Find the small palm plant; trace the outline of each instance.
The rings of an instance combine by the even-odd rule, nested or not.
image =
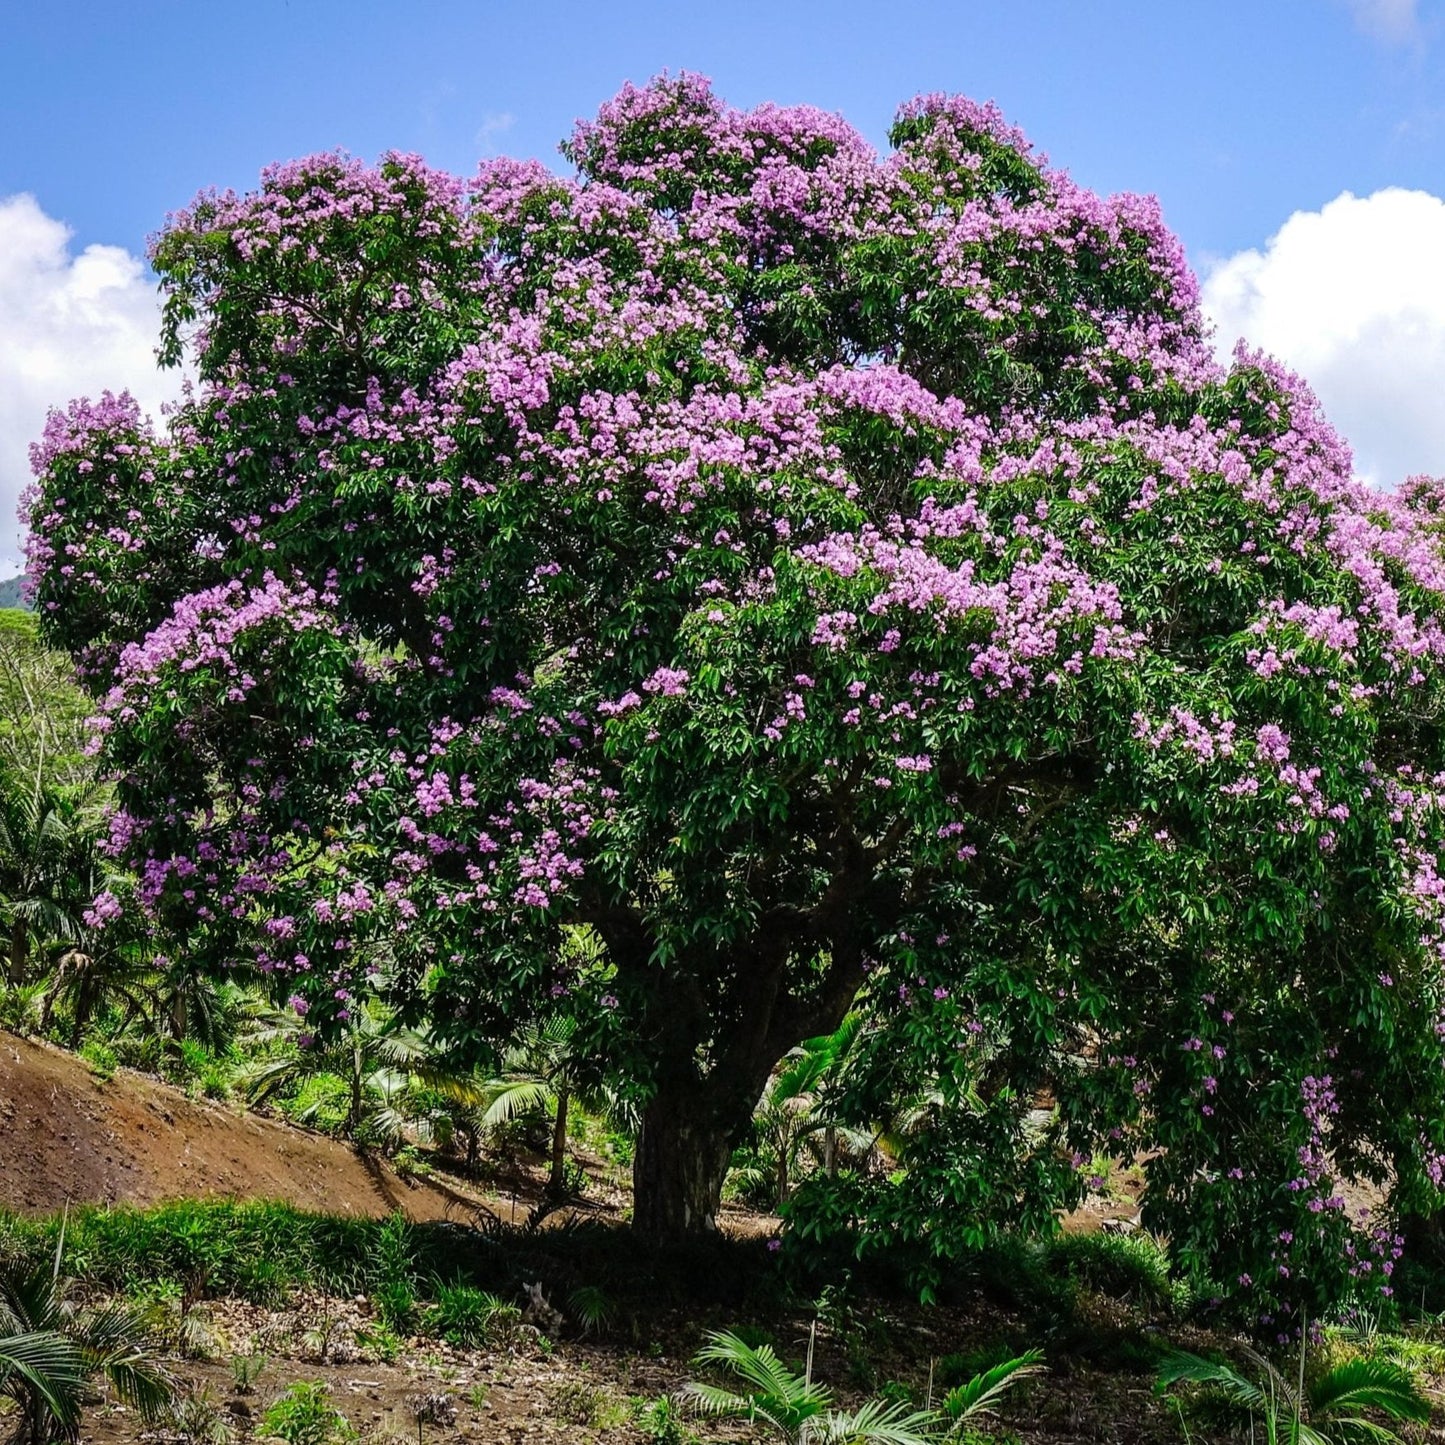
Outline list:
[[[576,1019],[558,1015],[526,1029],[514,1047],[507,1052],[502,1074],[485,1082],[487,1105],[480,1122],[489,1130],[536,1109],[549,1114],[551,1121],[551,1148],[547,1193],[557,1199],[566,1193],[567,1130],[570,1104],[576,1090],[574,1044]]]
[[[110,1384],[119,1398],[149,1422],[159,1419],[174,1396],[170,1379],[150,1350],[151,1330],[148,1314],[134,1305],[114,1303],[93,1309],[80,1309],[70,1297],[69,1283],[59,1273],[64,1237],[63,1229],[52,1266],[13,1267],[0,1271],[0,1395],[14,1400],[19,1411],[14,1445],[44,1445],[75,1438],[82,1406],[90,1397],[87,1383],[99,1374]]]
[[[485,1101],[485,1092],[466,1067],[451,1064],[428,1031],[401,1027],[382,1004],[368,1001],[355,1009],[345,1031],[330,1039],[302,1043],[308,1027],[296,1013],[253,1001],[248,1041],[253,1048],[275,1051],[272,1057],[260,1056],[237,1074],[236,1084],[252,1103],[261,1103],[320,1073],[333,1073],[347,1082],[348,1104],[342,1131],[349,1137],[363,1136],[391,1148],[401,1143],[408,1122],[407,1095],[415,1088],[432,1090],[466,1105],[478,1106]],[[296,1117],[301,1124],[314,1122],[305,1110]]]
[[[18,1420],[12,1439],[19,1445],[44,1445],[51,1436],[71,1433],[78,1424],[87,1374],[80,1349],[60,1331],[20,1331],[0,1307],[0,1398],[8,1398],[16,1404]]]
[[[1368,1411],[1398,1422],[1422,1423],[1429,1419],[1430,1408],[1410,1372],[1390,1360],[1362,1357],[1350,1360],[1307,1382],[1304,1378],[1304,1347],[1302,1343],[1299,1378],[1292,1383],[1275,1365],[1253,1350],[1245,1349],[1253,1374],[1182,1351],[1166,1357],[1160,1368],[1160,1388],[1185,1381],[1215,1387],[1233,1404],[1259,1422],[1267,1445],[1395,1445],[1400,1435],[1369,1416]]]
[[[841,1125],[827,1110],[829,1096],[862,1032],[863,1014],[849,1013],[834,1033],[805,1040],[790,1052],[773,1076],[754,1115],[753,1132],[758,1147],[752,1160],[744,1160],[734,1174],[734,1184],[776,1209],[788,1203],[798,1171],[810,1154],[814,1165],[831,1175],[836,1171],[840,1143],[857,1159],[869,1154],[874,1144],[871,1132]]]
[[[1040,1373],[1044,1368],[1042,1350],[1032,1349],[1019,1356],[1004,1361],[976,1375],[953,1388],[940,1402],[940,1414],[944,1423],[944,1439],[961,1437],[977,1417],[991,1412],[1005,1392],[1029,1376]]]
[[[834,1408],[830,1391],[806,1373],[798,1374],[783,1363],[769,1345],[751,1346],[732,1332],[713,1332],[696,1358],[696,1364],[720,1366],[735,1376],[741,1388],[736,1390],[701,1382],[691,1382],[683,1388],[683,1399],[696,1413],[725,1418],[740,1418],[769,1427],[784,1445],[904,1445],[929,1445],[937,1417],[927,1411],[911,1411],[904,1405],[871,1400],[853,1412]]]

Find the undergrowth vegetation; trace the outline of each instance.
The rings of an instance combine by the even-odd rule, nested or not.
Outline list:
[[[873,1269],[817,1277],[760,1241],[723,1240],[640,1258],[626,1230],[596,1222],[517,1228],[332,1217],[267,1203],[185,1202],[145,1209],[83,1208],[52,1219],[0,1214],[0,1299],[49,1299],[43,1319],[11,1313],[20,1324],[61,1325],[90,1339],[98,1320],[124,1349],[87,1367],[100,1373],[119,1363],[153,1388],[145,1408],[193,1445],[228,1445],[230,1428],[203,1388],[168,1396],[154,1350],[184,1362],[228,1357],[232,1400],[257,1396],[261,1432],[288,1445],[341,1445],[362,1433],[310,1367],[348,1359],[401,1367],[443,1347],[492,1359],[548,1358],[586,1342],[621,1362],[695,1339],[693,1366],[660,1396],[630,1395],[585,1374],[569,1374],[544,1390],[548,1416],[566,1427],[635,1431],[631,1438],[680,1444],[725,1417],[777,1441],[922,1442],[1008,1440],[1004,1422],[1062,1408],[1053,1384],[1078,1377],[1132,1379],[1156,1389],[1160,1409],[1193,1439],[1255,1434],[1300,1445],[1340,1445],[1368,1438],[1380,1445],[1427,1417],[1427,1391],[1445,1372],[1445,1333],[1434,1319],[1340,1318],[1272,1351],[1256,1350],[1217,1326],[1215,1301],[1190,1295],[1170,1272],[1166,1247],[1148,1235],[1101,1233],[1000,1241],[955,1270],[937,1307],[966,1348],[918,1351],[898,1334],[932,1318],[900,1291],[901,1277]],[[234,1301],[290,1324],[267,1345],[226,1343],[213,1313]],[[448,1429],[463,1401],[458,1388],[408,1397],[413,1429]],[[0,1392],[37,1399],[28,1377],[6,1363],[8,1341],[0,1338]],[[78,1358],[63,1347],[51,1363],[59,1391]],[[470,1403],[484,1409],[487,1391],[476,1389]],[[72,1310],[65,1298],[96,1302]]]

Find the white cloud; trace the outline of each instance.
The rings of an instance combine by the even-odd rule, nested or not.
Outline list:
[[[1373,39],[1389,45],[1403,45],[1417,42],[1422,36],[1417,0],[1345,0],[1358,28]]]
[[[157,369],[153,353],[159,334],[159,300],[144,262],[118,246],[92,245],[74,255],[69,228],[45,213],[31,195],[0,196],[0,575],[8,575],[18,565],[20,528],[15,516],[19,494],[30,480],[28,446],[40,434],[47,409],[78,396],[128,388],[151,413],[180,393],[180,374]]]
[[[1358,473],[1379,484],[1393,484],[1416,472],[1445,475],[1445,201],[1426,192],[1390,188],[1360,199],[1347,191],[1316,212],[1295,212],[1261,250],[1245,250],[1213,266],[1203,281],[1203,307],[1216,323],[1218,352],[1225,358],[1239,337],[1279,358],[1312,383],[1330,420],[1353,445]]]
[[[497,138],[510,130],[515,122],[515,117],[509,112],[487,112],[475,136],[475,145],[484,154],[490,154]]]

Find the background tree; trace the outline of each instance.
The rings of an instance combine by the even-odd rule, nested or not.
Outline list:
[[[39,636],[35,615],[12,608],[0,608],[0,757],[15,777],[32,777],[39,773],[60,787],[84,788],[94,780],[94,763],[86,756],[87,720],[94,706],[75,681],[73,665],[68,657],[45,646]]]
[[[0,609],[0,925],[6,930],[7,980],[13,988],[27,982],[34,947],[76,940],[82,927],[81,913],[94,894],[95,850],[103,799],[95,784],[93,763],[85,754],[85,720],[90,710],[88,699],[75,684],[69,659],[48,649],[38,640],[34,616],[12,609]]]
[[[687,75],[625,90],[563,147],[577,175],[496,159],[467,184],[395,154],[374,167],[333,154],[268,169],[254,195],[205,195],[168,225],[152,256],[167,295],[166,354],[191,347],[201,388],[158,437],[123,397],[55,413],[38,448],[30,559],[47,636],[73,653],[97,697],[120,798],[110,845],[140,872],[139,902],[196,957],[225,961],[248,938],[258,965],[309,995],[318,1029],[374,990],[478,1056],[566,999],[580,1052],[605,1063],[643,1099],[634,1170],[637,1227],[658,1238],[711,1228],[729,1156],[778,1060],[803,1039],[833,1031],[863,989],[888,1048],[858,1075],[862,1096],[926,1078],[940,1100],[932,1148],[878,1206],[940,1258],[993,1218],[1047,1219],[1080,1188],[1071,1155],[1154,1145],[1147,1206],[1187,1264],[1261,1297],[1337,1292],[1357,1258],[1335,1174],[1377,1181],[1403,1209],[1437,1200],[1445,1139],[1439,912],[1441,569],[1433,486],[1383,496],[1351,480],[1349,455],[1299,382],[1258,357],[1214,365],[1182,252],[1150,199],[1095,196],[1046,166],[992,108],[932,95],[902,109],[882,157],[841,119],[801,107],[733,111]],[[600,942],[595,963],[567,963],[560,941],[582,925]],[[392,983],[368,973],[369,947],[396,939]],[[1056,1103],[1047,1128],[1028,1126],[1038,1097]]]
[[[315,1037],[305,1020],[304,1003],[298,997],[289,1009],[255,1008],[247,1042],[256,1054],[237,1072],[236,1085],[255,1103],[262,1103],[308,1079],[326,1073],[344,1082],[346,1103],[340,1132],[361,1142],[394,1146],[402,1140],[410,1115],[405,1102],[408,1091],[419,1088],[436,1092],[460,1104],[477,1107],[489,1102],[485,1088],[464,1069],[448,1062],[425,1033],[399,1026],[388,1010],[374,1000],[364,1001],[325,1037]],[[314,1123],[323,1098],[296,1115],[299,1123]],[[267,1045],[280,1046],[268,1054]]]

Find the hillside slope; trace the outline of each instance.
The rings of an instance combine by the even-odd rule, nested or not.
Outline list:
[[[466,1216],[472,1201],[446,1184],[401,1179],[383,1162],[360,1154],[340,1142],[212,1102],[193,1099],[160,1081],[124,1070],[102,1083],[78,1057],[49,1045],[0,1031],[0,1207],[27,1213],[49,1212],[69,1204],[149,1204],[182,1197],[263,1198],[330,1213],[378,1216],[399,1208],[417,1220]]]

